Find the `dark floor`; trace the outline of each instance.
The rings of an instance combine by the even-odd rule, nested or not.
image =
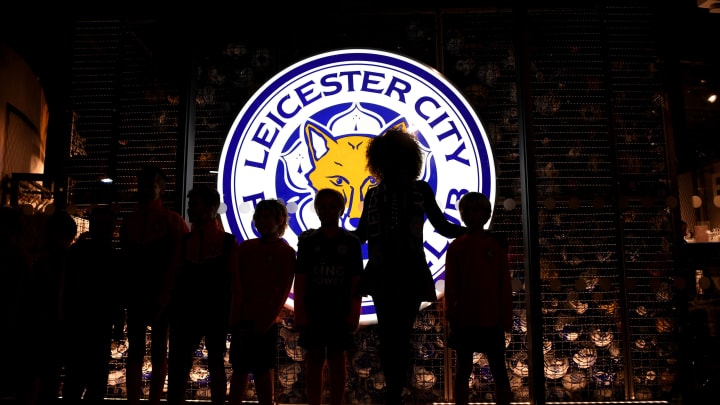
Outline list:
[[[625,405],[660,405],[664,404],[671,405],[708,405],[717,403],[717,396],[713,396],[712,400],[699,402],[693,401],[686,403],[682,401],[670,403],[658,401],[642,402],[644,401],[600,402],[604,405],[622,404]],[[122,398],[109,398],[99,403],[93,402],[80,402],[76,405],[115,405],[125,404],[126,400]],[[547,405],[561,405],[598,404],[598,402],[546,402]],[[0,398],[0,405],[21,405],[15,399],[7,398]],[[59,399],[51,404],[36,404],[39,405],[75,405]],[[186,403],[210,404],[210,401],[201,400],[187,400]],[[491,405],[495,402],[475,402],[470,404],[485,405]],[[513,404],[520,405],[525,405],[530,402],[513,402]],[[247,404],[257,405],[256,401],[244,402]],[[452,403],[443,403],[441,404],[431,404],[434,405],[455,405]],[[423,405],[421,404],[407,404],[410,405]],[[146,404],[146,399],[141,401]],[[296,405],[307,405],[305,404],[293,404]],[[364,404],[367,405],[374,405],[372,404]]]

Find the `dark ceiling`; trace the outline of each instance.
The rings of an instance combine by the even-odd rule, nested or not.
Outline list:
[[[675,89],[675,96],[669,98],[676,111],[685,111],[673,118],[676,142],[675,149],[681,171],[701,161],[720,161],[720,101],[713,104],[706,102],[709,92],[720,92],[720,36],[716,31],[720,26],[720,14],[710,13],[709,9],[697,6],[697,0],[677,0],[668,5],[662,23],[668,52],[678,62],[668,88]],[[40,17],[29,14],[19,14],[11,17],[8,12],[0,22],[0,39],[16,50],[28,63],[35,72],[44,88],[51,112],[64,109],[63,103],[67,102],[68,79],[71,54],[70,42],[72,26],[71,20],[57,18],[54,13],[44,13]],[[421,1],[413,7],[431,7],[436,1]],[[481,1],[471,2],[452,2],[468,6],[489,3]],[[403,9],[402,5],[394,3],[396,8]],[[491,3],[497,4],[510,2],[496,1]],[[449,6],[443,1],[443,7]],[[213,20],[205,18],[205,22]]]

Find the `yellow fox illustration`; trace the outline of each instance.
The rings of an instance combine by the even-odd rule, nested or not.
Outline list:
[[[305,139],[308,146],[313,168],[307,175],[310,184],[316,190],[330,187],[335,188],[344,195],[347,203],[346,213],[343,217],[343,223],[347,220],[354,225],[361,215],[364,198],[368,189],[375,181],[366,168],[366,149],[371,135],[348,135],[335,138],[319,127],[313,124],[306,124],[304,131]]]

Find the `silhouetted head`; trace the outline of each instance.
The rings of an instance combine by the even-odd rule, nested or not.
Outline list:
[[[477,228],[481,227],[490,219],[492,210],[491,204],[488,198],[483,193],[471,191],[462,196],[458,204],[458,208],[460,213],[461,218],[466,225],[470,228]]]
[[[44,224],[44,239],[46,248],[51,249],[61,249],[66,248],[71,245],[75,238],[77,233],[77,224],[71,215],[66,210],[57,210],[47,218]]]
[[[195,186],[188,194],[188,211],[189,221],[192,223],[197,223],[210,221],[215,219],[220,205],[220,196],[217,190],[209,186],[200,184]]]
[[[423,155],[417,140],[414,135],[408,132],[402,126],[396,126],[378,136],[371,139],[367,148],[366,154],[368,171],[380,181],[410,181],[415,180],[420,176],[423,162]]]
[[[286,206],[282,201],[275,199],[267,199],[258,202],[253,215],[253,221],[258,232],[263,236],[283,236],[288,224],[288,214]]]
[[[317,191],[314,201],[314,207],[322,226],[338,226],[340,217],[341,217],[345,209],[346,202],[344,196],[338,190],[331,188],[324,188]]]
[[[161,168],[154,166],[149,166],[142,168],[137,177],[137,200],[141,202],[147,202],[161,198],[166,188],[167,178],[164,172]]]

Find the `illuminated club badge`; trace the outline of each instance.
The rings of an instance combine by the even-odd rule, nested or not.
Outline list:
[[[283,238],[296,249],[298,235],[308,229],[319,227],[320,223],[313,209],[313,198],[318,189],[330,187],[339,190],[346,197],[347,207],[341,219],[342,228],[354,230],[361,215],[364,196],[374,182],[366,168],[365,153],[369,139],[396,125],[405,125],[417,138],[425,156],[421,178],[429,183],[436,193],[437,202],[449,220],[460,223],[457,201],[466,191],[481,191],[495,204],[495,169],[490,145],[484,128],[465,97],[437,71],[426,65],[398,54],[368,49],[348,49],[323,53],[301,61],[281,71],[262,86],[250,99],[237,116],[224,144],[218,172],[218,189],[227,208],[221,217],[225,228],[241,240],[258,237],[252,221],[255,204],[262,199],[276,198],[284,201],[290,214],[289,226]],[[426,257],[435,281],[438,296],[443,295],[445,253],[450,241],[436,233],[427,220],[424,231]],[[371,297],[364,297],[360,324],[376,324],[375,310]],[[293,293],[285,304],[293,309]]]

